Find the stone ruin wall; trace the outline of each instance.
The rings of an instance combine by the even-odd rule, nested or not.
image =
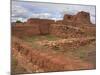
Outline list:
[[[83,32],[79,29],[75,28],[74,28],[71,26],[61,25],[57,24],[53,24],[51,25],[51,29],[50,33],[53,35],[54,35],[65,38],[72,37],[82,37]]]
[[[55,35],[60,37],[67,38],[72,37],[70,38],[79,37],[83,37],[92,36],[96,36],[96,31],[95,27],[87,27],[83,28],[70,26],[71,25],[68,26],[63,24],[63,25],[56,24],[52,24],[50,30],[51,28],[50,34]]]
[[[54,21],[53,20],[39,19],[29,19],[27,22],[23,23],[14,23],[16,24],[12,26],[12,34],[17,35],[15,36],[20,36],[20,37],[25,35],[26,36],[40,35],[44,35],[49,34],[50,30],[49,32],[50,24],[54,23]]]
[[[82,24],[92,24],[90,21],[90,14],[86,12],[82,11],[78,13],[75,15],[75,21],[76,25],[77,23]]]
[[[14,36],[19,36],[19,37],[23,36],[27,36],[38,35],[40,34],[39,27],[38,25],[31,25],[30,26],[28,25],[23,26],[25,25],[18,25],[20,24],[16,25],[16,27],[12,27],[12,34],[16,35]]]
[[[66,25],[70,24],[76,26],[74,25],[80,26],[81,25],[92,24],[90,20],[90,14],[86,12],[82,11],[80,12],[75,15],[71,15],[65,14],[64,17],[63,22],[62,20],[63,24],[68,24]]]
[[[29,36],[38,35],[48,34],[64,37],[78,37],[86,35],[88,35],[89,32],[90,35],[91,31],[95,36],[96,29],[95,31],[95,25],[93,28],[91,24],[92,24],[90,21],[90,17],[89,13],[81,11],[82,12],[80,12],[75,15],[69,15],[65,14],[63,20],[59,20],[55,22],[54,20],[42,19],[35,19],[31,18],[26,21],[28,22],[22,23],[16,23],[16,25],[14,26],[12,26],[12,31],[14,34],[19,36],[20,35],[25,35]],[[87,34],[83,34],[86,33],[87,33]]]
[[[86,12],[80,11],[82,12],[80,12],[75,15],[69,15],[65,14],[63,20],[56,21],[58,22],[55,24],[51,24],[51,28],[49,29],[51,29],[50,33],[54,35],[67,38],[68,37],[80,37],[95,36],[96,34],[96,30],[95,25],[93,25],[90,21],[90,14]]]

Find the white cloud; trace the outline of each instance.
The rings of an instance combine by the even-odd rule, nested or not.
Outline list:
[[[91,13],[90,14],[91,22],[94,23],[95,23],[95,15],[94,17],[92,16],[96,14],[95,11],[95,6],[80,5],[65,4],[60,4],[48,3],[34,2],[23,2],[17,1],[19,2],[15,1],[12,1],[12,16],[14,20],[19,18],[23,18],[23,20],[24,20],[31,17],[36,18],[53,19],[59,20],[61,17],[62,19],[61,15],[63,15],[67,13],[68,14],[75,14],[79,12],[79,11],[83,11]],[[35,9],[35,10],[34,12],[32,8],[36,8],[34,7],[38,7],[42,9],[42,8],[46,8],[47,9],[46,12],[42,12],[42,14],[39,9]],[[38,11],[38,13],[35,13],[35,11]],[[45,11],[45,9],[42,10]],[[32,9],[29,9],[30,8]]]
[[[12,18],[11,20],[15,22],[16,20],[20,20],[23,21],[25,17],[27,18],[29,11],[23,7],[17,4],[19,3],[12,1],[12,6],[11,13],[12,11],[11,17],[12,15],[11,19]]]
[[[91,16],[90,19],[93,24],[97,23],[96,22],[96,20],[94,16]]]
[[[69,14],[76,14],[81,11],[84,11],[90,13],[90,18],[91,22],[95,24],[95,16],[94,17],[92,16],[97,14],[94,12],[96,11],[95,6],[83,5],[66,5],[67,7],[67,11],[66,9],[62,11],[64,12],[61,13],[66,14],[66,13]]]
[[[51,16],[51,14],[49,13],[33,13],[31,17],[32,18],[36,18],[45,19],[49,19]]]
[[[27,13],[28,11],[28,10],[21,6],[17,4],[18,3],[13,1],[12,4],[12,14],[16,14],[14,15],[19,14]]]

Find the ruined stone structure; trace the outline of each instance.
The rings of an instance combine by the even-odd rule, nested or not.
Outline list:
[[[90,24],[91,23],[90,20],[90,14],[86,12],[82,11],[80,12],[76,15],[75,14],[75,19],[76,23],[85,24]]]
[[[13,30],[12,32],[16,35],[25,35],[29,36],[38,35],[44,35],[48,34],[64,37],[77,37],[91,35],[93,34],[94,36],[95,34],[95,25],[94,27],[90,21],[90,14],[86,12],[82,11],[80,12],[75,15],[70,15],[66,14],[64,15],[63,20],[59,20],[55,22],[54,20],[43,19],[31,18],[26,21],[28,22],[21,23],[17,23],[14,25],[12,25],[12,30]],[[87,34],[87,31],[92,31],[89,33],[89,32]],[[92,33],[92,34],[90,33],[93,32]]]
[[[49,32],[50,24],[54,23],[54,21],[53,20],[41,19],[36,19],[30,18],[32,19],[28,19],[28,21],[23,23],[17,23],[14,25],[12,25],[12,32],[14,35],[21,36],[25,35],[28,36],[38,35],[42,35],[49,34],[50,30]]]
[[[82,37],[91,36],[95,36],[96,34],[95,35],[96,32],[95,25],[93,25],[90,21],[90,14],[86,12],[82,11],[80,12],[75,15],[71,15],[65,14],[63,20],[62,21],[60,20],[56,22],[58,23],[54,24],[51,24],[51,29],[50,33],[53,35],[54,35],[67,38],[68,37]]]
[[[12,34],[16,35],[17,36],[26,36],[39,35],[40,33],[39,29],[39,25],[29,25],[31,26],[27,25],[23,26],[25,25],[15,25],[17,26],[12,26]]]
[[[49,32],[53,35],[54,35],[65,38],[72,37],[81,37],[84,32],[82,31],[80,31],[82,30],[76,27],[74,27],[69,25],[69,26],[62,24],[63,25],[59,24],[52,24],[51,27],[51,32]]]
[[[27,23],[30,24],[40,24],[38,23],[45,24],[49,24],[54,23],[54,20],[44,19],[32,18],[31,18],[27,20]]]
[[[76,25],[85,24],[91,24],[90,19],[90,14],[86,12],[82,11],[80,12],[75,15],[67,15],[69,14],[64,15],[63,24],[69,24],[73,25],[78,24]]]
[[[74,21],[75,16],[74,15],[70,15],[66,14],[65,13],[64,18],[62,22],[64,24],[68,25],[72,25]]]

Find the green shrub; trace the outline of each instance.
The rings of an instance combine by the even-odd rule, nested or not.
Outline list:
[[[23,23],[19,20],[17,20],[16,23]]]

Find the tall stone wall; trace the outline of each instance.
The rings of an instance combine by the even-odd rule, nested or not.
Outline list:
[[[65,14],[63,18],[63,22],[62,20],[63,24],[69,25],[72,25],[74,20],[74,17],[76,16],[72,15]]]
[[[70,25],[76,26],[75,25],[77,26],[82,25],[91,24],[90,19],[90,14],[87,12],[82,11],[80,12],[79,12],[75,15],[70,15],[66,14],[64,15],[63,24]]]
[[[14,35],[21,36],[27,36],[40,35],[44,35],[49,34],[50,30],[49,32],[50,24],[54,23],[54,21],[53,20],[39,19],[28,19],[28,21],[23,23],[15,23],[15,25],[12,25],[12,32]]]
[[[32,18],[31,18],[27,20],[27,23],[30,24],[50,24],[54,23],[54,20],[44,19]]]
[[[40,28],[38,28],[40,32],[41,35],[49,34],[50,23],[51,24],[55,23],[54,22],[54,20],[43,19],[32,18],[28,19],[27,24],[31,25],[36,24],[40,25],[38,27]]]
[[[78,13],[75,15],[75,21],[76,23],[85,24],[90,24],[91,23],[90,20],[90,14],[86,12],[82,11]]]

